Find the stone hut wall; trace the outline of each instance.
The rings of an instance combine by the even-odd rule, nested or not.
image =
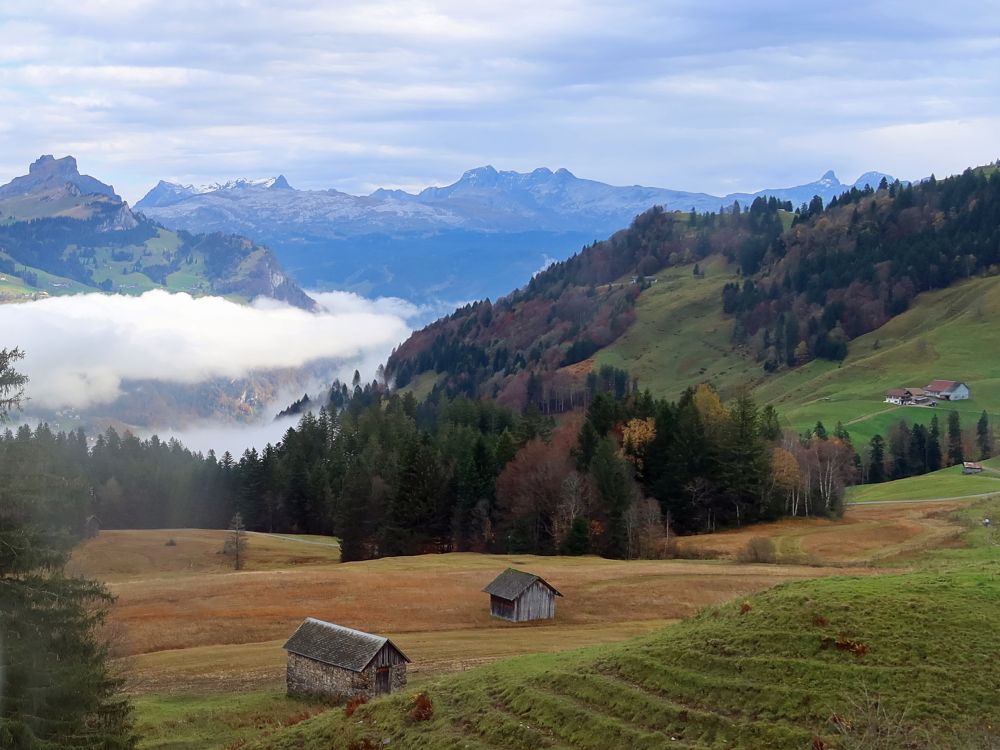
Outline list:
[[[375,667],[370,667],[360,673],[314,660],[289,652],[286,678],[288,695],[301,697],[319,695],[334,698],[362,696],[370,698],[375,697],[375,687],[376,673]],[[390,666],[390,692],[396,692],[406,686],[406,663]]]

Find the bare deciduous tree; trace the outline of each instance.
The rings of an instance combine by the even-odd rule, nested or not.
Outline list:
[[[238,511],[233,517],[230,523],[229,530],[225,543],[223,553],[232,557],[235,570],[241,570],[245,562],[245,554],[248,543],[247,535],[244,523],[241,515]]]

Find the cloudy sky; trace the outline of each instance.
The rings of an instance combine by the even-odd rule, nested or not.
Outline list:
[[[922,1],[738,4],[710,0],[597,2],[561,0],[362,2],[175,0],[4,0],[0,14],[0,182],[21,173],[41,153],[77,155],[82,170],[112,183],[133,202],[160,178],[200,182],[284,173],[294,186],[367,192],[377,186],[412,188],[451,182],[466,169],[490,162],[499,168],[567,167],[579,175],[618,184],[638,183],[719,193],[801,183],[833,167],[844,180],[873,168],[909,178],[950,173],[1000,156],[1000,15],[995,2]]]

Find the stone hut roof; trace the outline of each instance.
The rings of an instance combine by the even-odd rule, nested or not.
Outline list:
[[[305,620],[283,646],[284,650],[324,663],[358,672],[363,671],[382,648],[388,643],[407,663],[411,660],[387,638],[352,629],[310,617]]]
[[[520,571],[512,568],[508,568],[482,590],[487,593],[509,601],[515,600],[537,581],[549,588],[556,595],[562,597],[561,593],[539,576],[524,571]]]

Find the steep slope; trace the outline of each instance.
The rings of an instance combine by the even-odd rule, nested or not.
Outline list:
[[[1000,615],[1000,584],[993,572],[1000,555],[976,520],[1000,509],[995,504],[970,508],[964,515],[970,548],[929,557],[916,572],[879,576],[831,578],[783,585],[749,599],[709,609],[653,635],[614,647],[520,658],[421,686],[433,705],[433,716],[421,722],[411,718],[415,690],[361,707],[347,720],[339,709],[263,739],[253,747],[310,749],[323,747],[466,748],[658,748],[824,748],[869,747],[858,742],[877,734],[886,747],[986,747],[992,739],[993,694],[1000,684],[1000,667],[991,655],[1000,645],[1000,631],[987,625]]]
[[[431,378],[445,391],[497,397],[514,407],[534,403],[544,410],[561,411],[575,404],[593,364],[626,370],[657,395],[674,396],[687,387],[709,379],[726,389],[775,381],[775,387],[760,386],[763,399],[791,408],[794,392],[811,401],[832,396],[813,382],[796,391],[794,384],[836,369],[865,379],[863,404],[856,413],[811,409],[789,416],[796,427],[814,424],[816,413],[831,424],[868,415],[886,387],[923,384],[936,377],[990,381],[994,375],[964,365],[974,351],[961,344],[967,334],[940,330],[941,362],[919,353],[919,366],[876,378],[875,362],[849,367],[881,325],[902,326],[910,342],[919,328],[934,328],[945,320],[933,301],[928,314],[917,311],[928,292],[951,287],[977,275],[993,275],[1000,262],[1000,180],[990,168],[916,186],[886,185],[877,191],[852,189],[824,208],[818,199],[793,215],[775,201],[754,200],[748,212],[700,215],[651,211],[639,217],[632,226],[537,275],[525,288],[497,301],[473,304],[413,335],[393,355],[386,370],[401,386]],[[986,301],[976,308],[979,321],[992,321],[992,304]],[[899,365],[915,360],[886,352],[881,361]],[[996,346],[977,335],[982,357]],[[912,323],[893,321],[913,307]],[[959,291],[953,301],[975,298]],[[880,338],[894,337],[890,327]]]
[[[31,165],[28,175],[18,177],[0,188],[0,256],[0,301],[11,301],[35,296],[96,291],[138,293],[156,288],[250,299],[259,296],[272,297],[309,310],[316,305],[284,272],[274,255],[266,248],[241,237],[221,235],[194,235],[170,231],[136,214],[114,192],[112,187],[79,172],[74,158],[44,156]]]
[[[606,236],[655,204],[678,210],[715,211],[737,199],[746,205],[758,196],[779,195],[797,205],[818,194],[828,199],[851,186],[841,184],[831,172],[818,181],[797,187],[723,196],[643,186],[614,186],[577,177],[567,170],[537,169],[529,173],[500,171],[488,166],[470,170],[452,185],[426,188],[418,194],[380,189],[367,196],[354,196],[334,190],[292,190],[283,177],[260,180],[243,179],[209,186],[182,185],[160,181],[137,205],[137,209],[173,228],[201,231],[237,232],[258,238],[275,248],[284,264],[306,283],[423,299],[432,296],[462,299],[499,295],[520,284],[549,259],[562,259],[596,237]],[[868,173],[859,179],[879,181],[880,173]]]

